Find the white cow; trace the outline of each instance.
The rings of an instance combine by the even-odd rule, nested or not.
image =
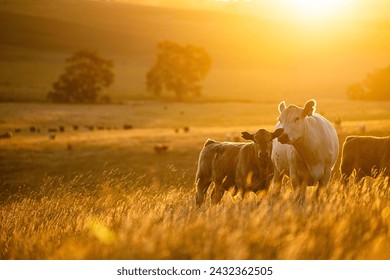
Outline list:
[[[331,171],[337,159],[339,148],[339,143],[336,131],[329,121],[319,114],[315,113],[316,100],[308,100],[303,108],[292,105],[286,106],[284,101],[279,104],[279,108],[280,116],[276,128],[283,128],[284,132],[278,139],[274,139],[272,155],[272,159],[275,165],[274,180],[274,185],[277,190],[280,186],[283,175],[289,176],[292,185],[294,189],[301,188],[301,194],[304,197],[307,185],[314,185],[319,182],[319,187],[327,185],[331,175]]]

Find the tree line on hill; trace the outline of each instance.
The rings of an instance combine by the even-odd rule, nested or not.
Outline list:
[[[166,92],[173,92],[178,100],[182,100],[187,96],[191,95],[196,96],[201,96],[202,92],[201,82],[207,75],[211,67],[212,61],[209,55],[205,49],[201,47],[189,44],[183,45],[170,41],[165,41],[157,43],[157,50],[156,61],[146,73],[146,89],[157,97],[159,97]],[[52,88],[47,97],[49,101],[63,103],[93,103],[98,102],[109,103],[111,98],[107,95],[101,95],[102,91],[112,85],[114,81],[114,61],[101,57],[96,51],[84,49],[76,52],[66,60],[66,65],[62,73],[57,80],[53,83]],[[361,81],[348,86],[346,93],[349,99],[354,100],[390,100],[390,66],[385,68],[377,69],[370,73]]]
[[[355,83],[351,85],[347,88],[347,95],[349,99],[354,100],[374,100],[381,101],[390,100],[390,66],[383,68],[377,69],[367,74],[365,78],[361,82]]]
[[[169,41],[164,41],[157,44],[157,54],[156,61],[146,74],[146,89],[156,96],[161,96],[163,92],[173,92],[179,101],[189,95],[200,96],[202,92],[201,82],[209,72],[212,60],[206,50],[201,47],[190,45],[183,45]],[[47,96],[49,101],[63,103],[93,103],[98,102],[109,103],[110,99],[108,95],[101,95],[102,91],[112,85],[114,81],[114,61],[101,57],[96,51],[85,49],[76,52],[66,60],[66,65],[62,73],[57,80],[52,85],[52,87]]]

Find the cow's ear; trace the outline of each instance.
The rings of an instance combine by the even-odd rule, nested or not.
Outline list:
[[[285,101],[282,101],[278,106],[279,113],[282,113],[286,108],[286,106]]]
[[[283,128],[279,128],[275,130],[272,134],[272,139],[276,138],[282,135],[284,131],[284,130]]]
[[[307,101],[305,105],[304,109],[302,113],[302,117],[311,116],[312,116],[315,111],[316,102],[313,98],[312,100]]]
[[[241,137],[246,140],[250,140],[254,141],[254,134],[251,134],[247,132],[241,132]]]

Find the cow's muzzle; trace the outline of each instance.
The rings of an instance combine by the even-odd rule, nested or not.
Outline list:
[[[287,144],[291,142],[287,134],[283,133],[282,135],[278,137],[278,141],[283,144]]]
[[[268,152],[259,152],[258,154],[258,158],[261,159],[268,159],[269,157],[269,156]]]
[[[271,160],[269,155],[268,152],[259,152],[257,156],[258,156],[258,159],[261,166],[267,166],[269,164],[270,160]]]

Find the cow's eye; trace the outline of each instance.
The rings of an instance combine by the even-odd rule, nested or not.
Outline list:
[[[294,122],[298,122],[300,118],[298,117],[297,116],[294,120]]]

